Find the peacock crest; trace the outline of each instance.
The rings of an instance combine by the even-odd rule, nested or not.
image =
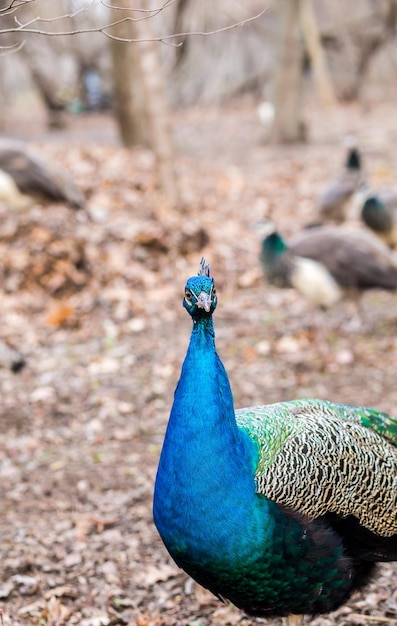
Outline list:
[[[200,269],[198,273],[199,276],[205,276],[210,277],[210,268],[209,264],[207,264],[205,259],[203,256],[200,262]]]

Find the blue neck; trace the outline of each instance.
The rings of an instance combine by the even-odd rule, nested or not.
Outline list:
[[[205,318],[194,322],[190,342],[182,368],[180,379],[176,390],[168,428],[172,431],[177,427],[179,442],[181,437],[185,440],[183,445],[192,444],[191,439],[192,434],[205,442],[203,449],[196,438],[193,443],[195,450],[206,451],[211,444],[208,440],[208,435],[210,431],[216,434],[214,444],[218,441],[222,441],[222,447],[230,443],[234,446],[240,435],[235,420],[233,399],[228,377],[223,365],[216,351],[213,323],[212,318]]]
[[[234,412],[233,399],[227,374],[215,348],[212,318],[204,318],[195,322],[174,400],[160,461],[156,482],[154,504],[154,515],[156,524],[164,542],[175,559],[188,557],[197,562],[205,559],[209,553],[221,559],[235,552],[229,548],[234,537],[241,536],[242,528],[247,537],[247,524],[252,526],[251,536],[263,533],[263,503],[256,494],[254,475],[257,461],[257,452],[255,446],[246,434],[237,428]],[[242,506],[236,507],[237,501]],[[257,508],[257,516],[253,510]]]

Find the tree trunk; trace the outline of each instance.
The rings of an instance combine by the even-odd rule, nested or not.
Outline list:
[[[299,25],[299,0],[278,0],[277,4],[278,10],[277,55],[274,89],[274,97],[275,115],[271,137],[275,143],[292,143],[306,141],[306,127],[303,120],[302,105],[303,75],[303,48],[301,40]]]
[[[180,198],[175,165],[174,149],[164,79],[158,52],[158,43],[154,42],[149,20],[134,21],[135,37],[146,41],[136,44],[139,56],[142,79],[143,96],[145,100],[150,138],[150,145],[155,155],[158,179],[160,187],[169,202],[176,207],[180,202]]]
[[[39,66],[37,65],[35,56],[26,44],[21,53],[24,57],[26,64],[30,71],[32,81],[35,86],[45,108],[47,113],[47,124],[49,129],[60,129],[65,127],[65,119],[63,113],[66,107],[66,103],[57,95],[56,83],[52,81],[50,77],[46,76]]]
[[[300,21],[302,30],[313,71],[316,85],[320,100],[325,107],[333,107],[336,103],[333,86],[328,69],[324,51],[319,34],[311,0],[299,0],[300,10]]]
[[[140,143],[151,148],[155,156],[158,184],[168,201],[175,206],[180,202],[175,166],[175,161],[164,80],[156,43],[152,41],[153,37],[148,19],[142,19],[142,14],[137,11],[121,12],[112,8],[112,19],[116,21],[127,15],[133,17],[136,21],[125,22],[118,25],[113,34],[122,38],[145,40],[135,43],[112,42],[112,47],[117,115],[124,146],[130,146]],[[114,7],[131,8],[131,0],[113,0]],[[145,8],[145,0],[135,0],[134,9]]]
[[[115,109],[120,135],[123,145],[130,147],[137,145],[149,146],[150,142],[149,137],[148,120],[143,93],[139,53],[136,44],[127,43],[111,39],[111,48],[113,68],[115,105]],[[134,31],[132,22],[122,22],[112,32],[115,36],[128,39],[134,37]],[[111,8],[111,21],[116,21],[125,16],[124,12]],[[112,0],[115,7],[130,8],[131,0]]]

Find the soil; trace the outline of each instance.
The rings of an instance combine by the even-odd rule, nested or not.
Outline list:
[[[111,117],[95,115],[68,119],[65,129],[47,133],[40,124],[15,123],[10,132],[28,140],[43,158],[62,164],[87,196],[87,210],[76,211],[60,204],[37,204],[23,214],[0,207],[1,338],[23,351],[28,365],[18,374],[0,368],[0,477],[0,600],[5,625],[154,626],[215,626],[260,624],[228,604],[223,604],[187,577],[170,559],[153,525],[151,506],[156,467],[171,403],[190,334],[190,320],[181,305],[185,279],[197,272],[202,254],[210,263],[220,297],[215,319],[218,350],[229,374],[237,407],[268,403],[299,397],[319,397],[345,403],[369,405],[397,415],[397,294],[374,289],[357,298],[350,295],[331,309],[320,311],[294,291],[266,285],[259,264],[259,241],[254,222],[271,216],[287,238],[317,217],[318,199],[327,182],[339,172],[344,158],[343,135],[353,132],[358,138],[372,185],[382,187],[393,185],[397,168],[395,109],[391,104],[341,106],[325,113],[313,102],[306,107],[311,142],[297,146],[273,146],[267,143],[253,101],[242,99],[222,107],[189,109],[175,113],[173,123],[183,207],[177,210],[167,205],[155,185],[153,156],[142,148],[129,152],[119,147],[115,125]],[[370,587],[335,613],[313,619],[312,626],[381,623],[397,624],[397,565],[384,564]]]

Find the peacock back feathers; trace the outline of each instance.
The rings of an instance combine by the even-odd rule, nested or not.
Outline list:
[[[259,451],[259,460],[256,471],[257,491],[281,505],[288,506],[302,514],[317,517],[333,512],[344,517],[352,515],[371,532],[389,536],[397,535],[397,451],[388,444],[397,445],[397,421],[386,414],[365,408],[341,405],[319,400],[298,400],[279,404],[236,410],[236,419],[239,427],[245,429],[257,444]],[[289,481],[285,480],[285,467],[293,470]],[[385,465],[391,471],[381,472]]]

